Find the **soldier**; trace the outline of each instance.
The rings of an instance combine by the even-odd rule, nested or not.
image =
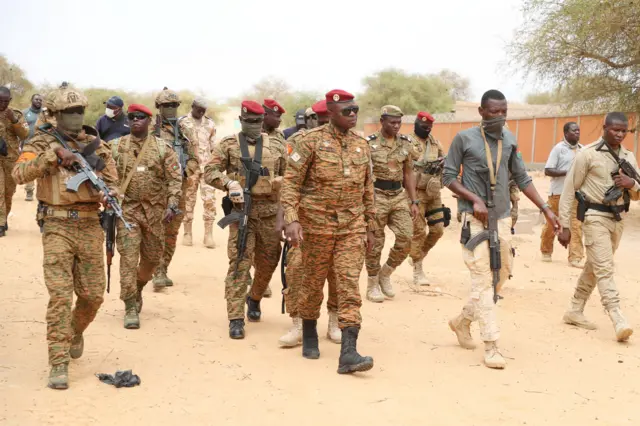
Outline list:
[[[496,90],[490,90],[483,95],[479,112],[482,117],[481,125],[462,131],[455,136],[445,161],[443,182],[450,190],[458,195],[458,206],[462,214],[463,224],[461,242],[466,242],[484,230],[488,219],[487,199],[491,193],[494,204],[493,210],[497,216],[502,266],[495,291],[496,295],[510,274],[512,262],[509,201],[509,172],[524,194],[540,208],[550,223],[560,229],[557,218],[547,204],[541,199],[530,178],[517,148],[515,137],[510,131],[504,128],[507,112],[507,101],[503,94]],[[471,321],[479,321],[481,336],[485,344],[484,362],[487,367],[500,369],[505,368],[506,363],[498,348],[499,331],[492,289],[493,275],[490,265],[489,245],[482,242],[472,251],[462,246],[463,258],[471,274],[471,295],[460,314],[449,322],[450,328],[456,333],[459,344],[465,349],[474,349],[475,345],[470,334]],[[464,169],[461,183],[456,180],[462,165]]]
[[[564,139],[555,145],[550,154],[545,167],[545,175],[551,177],[551,181],[548,202],[555,214],[559,214],[559,202],[563,189],[566,176],[573,162],[576,155],[583,147],[579,142],[580,132],[579,126],[574,121],[564,124]],[[573,216],[571,220],[571,227],[570,231],[572,236],[568,252],[568,261],[571,266],[579,269],[583,267],[581,263],[584,255],[582,243],[582,224],[577,218],[577,202],[572,209]],[[555,237],[552,229],[545,222],[541,235],[541,244],[542,262],[552,262],[553,244]]]
[[[125,303],[124,329],[136,329],[140,327],[139,313],[142,307],[142,289],[151,278],[163,255],[164,227],[163,223],[170,223],[175,216],[181,196],[182,176],[178,159],[169,142],[149,133],[149,126],[153,113],[145,105],[131,104],[126,111],[131,130],[131,134],[110,141],[113,157],[116,162],[118,174],[121,178],[120,192],[124,195],[122,206],[125,218],[134,228],[128,231],[118,220],[116,245],[120,254],[120,275],[121,287],[120,298]]]
[[[31,98],[31,106],[22,112],[29,127],[29,133],[26,139],[22,142],[20,148],[22,149],[23,143],[34,135],[36,124],[43,111],[42,107],[43,105],[43,97],[39,94],[34,94]],[[25,201],[33,202],[33,195],[35,188],[35,184],[33,181],[25,184]]]
[[[359,279],[365,255],[365,248],[371,251],[376,228],[373,182],[370,151],[366,141],[350,129],[356,126],[359,108],[353,100],[354,96],[342,90],[332,90],[325,95],[331,120],[329,124],[308,131],[296,145],[290,156],[281,200],[284,212],[287,239],[294,248],[302,243],[302,253],[305,273],[298,297],[298,311],[303,323],[303,357],[316,360],[320,355],[316,325],[322,303],[324,283],[328,276],[331,264],[335,269],[338,306],[338,319],[342,337],[338,373],[343,374],[370,370],[373,366],[373,358],[359,355],[356,346],[361,325]]]
[[[26,138],[29,133],[29,127],[24,118],[23,114],[19,110],[15,110],[9,107],[10,103],[12,99],[10,90],[2,85],[0,88],[0,237],[4,237],[5,233],[8,229],[8,224],[7,220],[12,207],[12,198],[16,190],[16,183],[12,177],[12,170],[19,155],[20,140]]]
[[[195,139],[194,143],[197,144],[199,165],[198,171],[189,177],[186,196],[186,211],[184,219],[184,233],[182,244],[186,246],[192,246],[192,226],[198,189],[200,185],[200,193],[203,204],[203,218],[205,230],[203,244],[208,248],[215,248],[215,243],[213,239],[213,227],[216,216],[215,195],[215,189],[204,182],[203,175],[204,165],[210,161],[214,147],[214,139],[216,132],[215,124],[213,120],[205,115],[209,102],[203,98],[197,98],[193,101],[191,112],[180,121],[191,133]]]
[[[78,192],[67,192],[65,182],[76,174],[68,168],[75,162],[75,155],[62,147],[56,138],[48,133],[38,130],[26,145],[13,171],[13,178],[21,184],[38,179],[36,198],[42,203],[42,209],[45,213],[43,226],[44,278],[50,297],[46,314],[49,362],[52,366],[49,378],[49,388],[65,390],[68,386],[68,366],[70,358],[76,359],[82,356],[84,347],[83,332],[93,320],[102,302],[106,283],[104,265],[104,233],[98,218],[101,196],[88,182],[82,183]],[[88,99],[81,93],[71,89],[63,89],[56,97],[54,106],[57,130],[73,148],[80,150],[95,139],[89,133],[98,133],[93,129],[82,125]],[[102,143],[95,152],[101,161],[103,168],[96,166],[97,171],[114,195],[117,190],[117,174],[110,150]],[[77,296],[75,307],[72,312],[73,293]]]
[[[440,142],[434,138],[431,132],[435,120],[432,115],[427,112],[419,112],[414,123],[414,133],[412,137],[417,146],[418,160],[413,163],[417,174],[417,196],[420,210],[414,221],[413,236],[410,255],[413,266],[413,282],[417,285],[430,285],[423,271],[423,260],[443,235],[446,220],[450,220],[450,210],[444,207],[441,197],[442,181],[441,173],[444,162],[444,151]],[[444,218],[446,213],[449,219]]]
[[[304,266],[302,262],[302,255],[300,247],[290,247],[287,255],[287,259],[285,300],[288,313],[292,319],[293,325],[291,329],[278,340],[281,347],[294,347],[302,343],[302,321],[298,313],[298,296],[304,277]],[[328,292],[327,309],[329,317],[328,321],[327,338],[334,343],[341,343],[341,333],[338,324],[336,282],[335,271],[332,263],[329,267],[327,278],[328,284]],[[317,101],[311,108],[311,112],[306,112],[308,129],[312,129],[329,123],[329,117],[326,100]],[[287,140],[291,152],[296,150],[298,141],[307,133],[307,129],[302,129]],[[279,210],[281,225],[278,230],[282,229],[284,225],[284,212]]]
[[[225,294],[229,324],[229,336],[233,339],[241,339],[245,337],[244,324],[244,303],[248,304],[247,313],[248,321],[257,322],[261,319],[260,301],[278,263],[280,252],[280,237],[275,231],[279,194],[286,165],[284,146],[279,142],[272,142],[268,135],[262,132],[263,121],[265,112],[262,106],[254,101],[243,101],[239,118],[243,129],[239,134],[223,138],[216,147],[211,160],[205,167],[205,182],[220,190],[228,191],[234,209],[241,209],[244,202],[243,187],[250,185],[252,203],[247,224],[246,248],[238,264],[238,226],[234,224],[230,227],[227,251],[229,259],[229,268],[225,283]],[[240,157],[250,157],[260,165],[260,175],[252,186],[246,182],[246,171]],[[250,293],[247,295],[247,287],[251,282],[249,271],[253,261],[255,273]]]
[[[563,319],[565,323],[592,330],[597,326],[585,318],[584,313],[585,304],[596,286],[600,292],[601,300],[614,326],[617,340],[621,342],[627,341],[633,332],[620,310],[620,297],[613,278],[614,268],[613,257],[622,237],[623,225],[621,212],[628,211],[630,200],[640,200],[640,184],[623,172],[610,151],[616,152],[619,158],[628,161],[638,173],[638,166],[634,154],[623,147],[622,143],[628,132],[628,119],[623,113],[613,112],[606,115],[602,138],[578,152],[566,177],[560,201],[560,219],[564,229],[558,241],[566,248],[570,243],[573,228],[570,224],[575,206],[576,190],[584,196],[584,202],[580,209],[585,209],[582,227],[586,250],[586,262],[577,283],[570,307]],[[605,201],[610,192],[618,189],[618,197]]]
[[[165,234],[163,256],[155,272],[153,279],[154,290],[158,291],[166,287],[173,286],[173,282],[167,275],[168,268],[176,249],[177,238],[186,208],[186,194],[190,177],[198,172],[199,168],[197,150],[193,143],[195,139],[190,130],[184,123],[184,119],[177,119],[177,111],[181,102],[177,93],[165,87],[157,96],[155,102],[156,107],[159,111],[156,120],[155,135],[169,141],[178,155],[182,173],[182,181],[181,196],[179,201],[177,214],[165,227]],[[182,151],[182,156],[178,151]]]
[[[411,139],[404,135],[399,135],[403,113],[397,106],[389,105],[382,107],[380,121],[382,129],[367,138],[373,163],[377,229],[375,233],[375,243],[372,251],[366,255],[366,265],[368,276],[367,299],[373,302],[383,302],[385,297],[392,298],[396,295],[391,284],[390,277],[394,270],[403,262],[410,252],[413,233],[412,219],[419,214],[419,202],[417,198],[415,176],[413,172],[413,154],[415,148]],[[380,269],[380,259],[385,239],[384,226],[389,227],[395,235],[395,245],[391,248],[387,262]],[[410,198],[403,190],[403,185]]]

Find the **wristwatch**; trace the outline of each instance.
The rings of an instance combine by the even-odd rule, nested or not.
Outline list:
[[[420,204],[420,201],[418,200],[413,200],[412,199],[411,204],[418,205]]]
[[[550,205],[549,204],[545,202],[540,208],[540,211],[543,212],[546,208],[550,208]]]

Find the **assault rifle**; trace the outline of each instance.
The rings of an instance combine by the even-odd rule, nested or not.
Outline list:
[[[441,159],[437,159],[432,161],[427,162],[422,166],[419,167],[422,173],[428,174],[431,175],[437,175],[441,173],[443,169],[443,160]]]
[[[187,156],[184,150],[184,146],[181,139],[182,134],[181,133],[178,124],[178,119],[165,119],[167,123],[171,125],[173,130],[174,139],[172,145],[174,150],[177,154],[184,178],[186,176],[187,160]],[[161,130],[163,122],[163,119],[159,113],[156,117],[155,130],[155,134],[157,137],[161,137]]]

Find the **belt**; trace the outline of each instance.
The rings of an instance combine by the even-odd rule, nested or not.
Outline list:
[[[98,219],[98,213],[94,211],[82,211],[74,210],[54,209],[48,206],[45,211],[45,217],[52,217],[65,218],[77,220],[77,219],[92,218]]]
[[[378,180],[377,179],[374,183],[374,187],[381,190],[398,190],[402,188],[402,182],[400,181]]]
[[[616,206],[599,204],[595,203],[588,202],[587,205],[587,210],[595,210],[600,212],[611,213],[620,213],[624,211],[625,209],[624,205]]]

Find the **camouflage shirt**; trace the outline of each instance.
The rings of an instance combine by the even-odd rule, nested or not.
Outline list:
[[[440,142],[431,135],[430,134],[426,140],[418,137],[418,136],[414,134],[410,136],[414,142],[415,150],[414,164],[419,167],[423,166],[428,162],[436,160],[445,156],[443,148]]]
[[[189,127],[184,124],[184,119],[178,119],[178,125],[182,137],[181,140],[184,151],[187,158],[187,169],[184,173],[189,176],[197,171],[199,167],[198,154],[197,155],[198,149],[196,139]],[[159,136],[168,142],[174,150],[174,143],[175,139],[173,126],[165,122],[161,127]]]
[[[181,194],[181,188],[182,178],[177,156],[168,142],[150,134],[144,140],[131,135],[126,136],[109,141],[122,185],[129,175],[133,173],[124,195],[123,209],[132,209],[141,205],[146,208],[158,207],[163,210],[168,205],[178,205]],[[140,160],[135,170],[133,170],[134,164],[146,141],[147,145],[144,155]]]
[[[401,135],[397,135],[394,141],[385,139],[380,130],[367,138],[370,149],[373,166],[373,174],[376,179],[394,181],[403,181],[404,177],[404,166],[413,167],[413,155],[414,149],[413,142],[407,136]]]
[[[19,157],[20,141],[26,139],[29,133],[29,127],[21,111],[17,110],[13,110],[14,116],[18,120],[15,124],[10,122],[4,115],[4,112],[0,113],[0,137],[4,138],[7,145],[8,155],[5,157],[0,157],[0,161],[6,160],[7,161],[14,161]]]
[[[274,130],[268,133],[267,133],[271,141],[276,141],[280,143],[285,148],[287,143],[285,139],[284,134],[280,129],[274,129]]]
[[[214,139],[216,130],[214,121],[211,118],[204,116],[197,121],[190,113],[179,121],[184,127],[188,129],[194,139],[193,144],[197,146],[198,160],[201,170],[210,161],[214,146]]]
[[[304,232],[319,234],[344,234],[377,230],[375,218],[373,179],[371,167],[371,154],[366,140],[350,130],[343,134],[330,123],[307,131],[298,142],[289,157],[281,200],[287,225],[298,220],[301,224]]]

